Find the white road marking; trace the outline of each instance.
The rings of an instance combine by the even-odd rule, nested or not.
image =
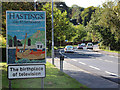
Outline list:
[[[118,57],[114,57],[117,58],[118,60]]]
[[[112,63],[114,61],[104,60],[107,62],[111,62]]]
[[[104,61],[113,63],[113,61],[107,60],[105,60],[98,58],[98,60],[103,60]]]
[[[115,56],[111,56],[109,57],[113,57]]]
[[[106,71],[105,72],[109,74],[118,76],[119,75]]]
[[[99,58],[99,60],[103,60],[101,59]]]
[[[98,53],[97,51],[97,54],[101,54],[103,53]]]
[[[78,60],[72,59],[70,60],[76,61]]]
[[[113,57],[118,59],[119,57],[118,56],[114,56],[106,55],[108,57]]]
[[[89,67],[94,68],[92,69],[101,70],[99,68],[92,66],[89,65]]]
[[[78,62],[81,64],[86,65],[86,64],[82,62]]]

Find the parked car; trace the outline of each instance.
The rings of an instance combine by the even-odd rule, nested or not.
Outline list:
[[[65,47],[64,50],[65,54],[67,52],[74,52],[73,46],[69,45]]]
[[[87,43],[87,49],[93,49],[93,44],[91,43]]]
[[[85,43],[80,43],[82,44],[78,44],[77,48],[80,49],[82,49],[87,46],[86,45]]]

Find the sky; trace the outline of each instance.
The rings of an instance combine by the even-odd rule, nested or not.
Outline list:
[[[74,4],[78,5],[78,6],[86,8],[90,6],[95,6],[96,7],[100,5],[102,5],[102,3],[107,2],[105,1],[109,1],[107,0],[62,0],[65,1],[66,5],[69,7],[70,7]],[[108,0],[110,1],[114,1],[115,0]]]

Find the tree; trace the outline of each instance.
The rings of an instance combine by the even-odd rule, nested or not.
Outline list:
[[[54,38],[55,42],[60,42],[61,45],[61,41],[65,41],[66,37],[68,34],[67,32],[69,31],[69,26],[70,28],[69,23],[69,19],[67,17],[67,12],[66,11],[62,12],[58,9],[57,9],[55,6],[53,10],[54,14],[53,12],[54,18]],[[46,11],[46,21],[47,19],[46,24],[46,31],[48,43],[49,46],[51,43],[51,41],[49,44],[49,41],[53,40],[52,39],[51,35],[52,35],[51,31],[52,33],[51,22],[51,3],[47,3],[43,6],[42,10],[45,11]]]
[[[113,3],[115,2],[107,2],[105,3],[104,3],[102,8],[99,7],[92,16],[92,18],[90,22],[89,22],[87,26],[87,31],[89,28],[89,32],[93,34],[92,36],[93,38],[98,37],[98,40],[100,40],[104,46],[110,47],[110,49],[115,50],[119,50],[120,48],[119,43],[120,45],[120,28],[119,24],[120,26],[120,21],[118,13],[119,15],[120,13],[118,9],[119,5],[119,2],[116,6],[116,4]]]
[[[82,22],[85,27],[90,20],[91,20],[91,16],[94,11],[95,13],[96,8],[92,6],[91,7],[85,8],[84,11],[82,11],[81,15],[83,22]]]
[[[118,2],[116,6],[115,2],[107,2],[103,4],[103,11],[101,17],[101,21],[100,19],[99,24],[102,26],[106,26],[106,28],[109,28],[109,32],[111,32],[111,37],[114,37],[110,39],[112,40],[110,41],[114,41],[111,43],[110,44],[111,49],[115,49],[120,50],[120,45],[119,47],[120,41],[120,18],[119,17],[120,13],[120,9],[119,11],[120,7],[120,2]]]
[[[74,26],[74,28],[75,28],[77,32],[76,31],[76,36],[74,37],[73,42],[78,42],[85,41],[85,38],[87,34],[86,30],[84,26],[80,24],[81,25]]]

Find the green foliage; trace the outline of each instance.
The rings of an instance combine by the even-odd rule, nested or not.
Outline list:
[[[74,6],[70,7],[71,11],[71,19],[76,19],[77,21],[77,23],[82,23],[82,20],[80,14],[81,16],[81,12],[85,9],[76,5],[72,5]]]
[[[89,32],[87,32],[87,34],[85,38],[86,41],[92,41],[92,34]]]
[[[119,13],[120,15],[120,10],[118,10],[118,7],[120,9],[120,3],[118,3],[116,7],[114,4],[114,2],[107,2],[109,3],[105,3],[103,4],[104,8],[103,13],[102,11],[101,19],[99,23],[101,26],[107,26],[105,27],[110,28],[111,33],[115,35],[115,38],[117,42],[118,42],[118,41],[120,38],[120,32],[119,34],[120,30],[119,32],[120,28],[120,18]]]
[[[53,10],[54,14],[53,12],[54,16],[54,39],[56,42],[60,42],[61,44],[61,41],[65,41],[67,34],[68,36],[69,29],[68,28],[70,27],[68,18],[67,17],[67,12],[66,11],[62,12],[58,9],[57,9],[55,6]],[[46,31],[47,37],[48,42],[52,40],[52,37],[51,39],[52,36],[51,37],[52,34],[52,29],[51,26],[52,26],[51,22],[52,24],[51,20],[52,16],[51,18],[51,10],[50,6],[51,8],[51,3],[47,3],[43,6],[42,10],[45,11],[46,11],[46,21],[47,19],[46,23],[46,27],[47,33]],[[50,44],[49,42],[48,44]]]
[[[85,8],[83,12],[82,11],[81,15],[83,22],[82,22],[85,27],[90,20],[91,20],[91,16],[94,11],[95,13],[95,10],[96,8],[92,6],[91,7]]]
[[[85,41],[85,36],[86,38],[87,34],[86,30],[84,26],[80,24],[81,25],[74,26],[74,28],[75,28],[77,32],[76,31],[76,36],[73,40],[73,42],[76,42]]]
[[[6,40],[0,33],[0,47],[5,47],[6,45]]]
[[[119,43],[120,45],[120,21],[119,17],[120,11],[118,9],[120,5],[119,2],[116,6],[116,4],[113,3],[115,2],[106,2],[108,3],[104,3],[102,8],[98,7],[95,12],[92,16],[91,18],[93,19],[88,23],[87,28],[90,33],[92,33],[92,37],[93,39],[91,40],[95,41],[94,38],[96,38],[96,41],[101,41],[103,46],[108,47],[110,47],[111,50],[119,50],[120,48]]]

